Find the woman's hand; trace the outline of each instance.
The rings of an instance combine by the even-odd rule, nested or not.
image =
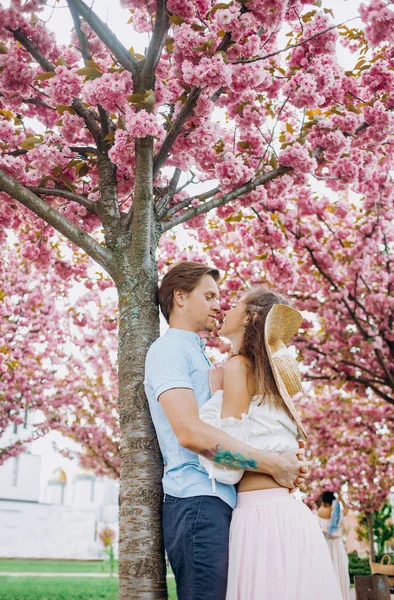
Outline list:
[[[299,449],[286,451],[280,454],[276,455],[275,468],[274,472],[271,473],[276,482],[280,484],[281,486],[289,488],[291,493],[308,478],[310,464],[305,457],[305,445],[303,441],[300,445]]]
[[[224,367],[218,367],[209,370],[209,384],[211,395],[212,395],[219,390],[223,390],[223,385]]]

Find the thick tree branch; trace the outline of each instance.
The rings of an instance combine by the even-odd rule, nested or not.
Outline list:
[[[89,48],[88,39],[81,29],[81,24],[78,11],[77,11],[75,6],[72,2],[68,2],[69,8],[74,24],[78,39],[82,56],[85,62],[92,59],[91,53]]]
[[[261,185],[292,170],[290,167],[286,167],[280,166],[279,168],[260,175],[253,180],[228,193],[213,199],[199,206],[189,208],[169,221],[162,222],[162,231],[164,232],[170,230],[175,226],[185,222],[194,217],[198,216],[238,198],[243,195],[252,191]]]
[[[161,55],[166,39],[170,23],[166,4],[166,0],[157,0],[155,25],[154,26],[151,40],[148,48],[141,75],[141,83],[144,89],[151,89],[154,87],[155,71]]]
[[[79,116],[84,120],[86,125],[88,129],[95,141],[98,146],[101,141],[101,130],[92,111],[91,111],[85,107],[81,100],[77,98],[73,98],[72,107]]]
[[[23,185],[0,169],[0,189],[22,204],[47,223],[56,229],[71,241],[84,250],[89,256],[103,267],[107,272],[111,274],[111,265],[112,255],[111,251],[102,246],[85,231],[76,225]]]
[[[161,147],[154,160],[153,167],[153,172],[154,178],[163,166],[165,161],[169,155],[174,144],[177,138],[180,133],[185,122],[188,117],[192,112],[202,92],[202,89],[198,87],[193,87],[189,93],[188,97],[172,127],[170,129]]]
[[[126,49],[107,25],[81,0],[67,0],[69,7],[73,7],[79,14],[90,26],[101,40],[112,53],[123,67],[134,75],[138,73],[140,65],[136,58]]]
[[[78,194],[71,191],[55,187],[51,188],[41,187],[30,187],[26,189],[28,189],[32,192],[37,195],[41,195],[52,196],[63,198],[77,203],[83,206],[90,212],[93,214],[97,214],[96,203],[91,201],[83,195]]]
[[[156,209],[156,213],[161,219],[165,213],[166,215],[166,209],[169,203],[175,195],[176,191],[182,171],[178,167],[174,171],[173,175],[166,191],[162,198],[157,202]]]
[[[55,66],[50,63],[39,50],[19,29],[16,30],[8,29],[14,36],[18,40],[45,71],[52,72],[55,70]],[[96,142],[99,143],[100,139],[100,128],[96,121],[94,114],[84,106],[80,99],[74,98],[72,102],[72,106],[77,114],[83,118],[86,124],[86,125]]]
[[[208,199],[214,196],[220,192],[220,188],[217,187],[209,191],[192,197],[186,198],[185,200],[178,203],[174,206],[167,210],[165,217],[168,218],[175,214],[184,208],[189,207],[191,203],[195,200],[199,200],[200,202],[204,202]]]
[[[18,29],[15,30],[9,27],[6,27],[7,30],[12,33],[15,39],[21,43],[25,48],[44,70],[48,72],[52,72],[55,70],[55,66],[47,60],[37,47]]]
[[[89,154],[97,154],[97,148],[96,148],[92,146],[69,146],[70,151],[78,153],[81,156],[86,156]],[[26,149],[18,149],[7,153],[7,154],[11,156],[18,156],[26,154],[30,151]]]

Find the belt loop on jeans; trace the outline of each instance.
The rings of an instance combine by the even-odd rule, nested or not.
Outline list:
[[[165,502],[166,497],[166,493],[165,495],[164,493],[163,502]]]

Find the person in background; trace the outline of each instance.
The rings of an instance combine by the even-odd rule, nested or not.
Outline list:
[[[341,497],[340,492],[337,497],[332,491],[324,491],[321,496],[321,502],[317,514],[318,522],[325,536],[333,564],[341,589],[343,600],[350,600],[350,580],[348,570],[348,558],[344,544],[342,539],[343,535],[342,524],[343,514],[347,514],[348,508]]]

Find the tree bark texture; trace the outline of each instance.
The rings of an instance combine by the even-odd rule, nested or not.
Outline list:
[[[373,523],[373,513],[366,513],[367,526],[368,530],[368,536],[370,555],[370,561],[372,562],[376,562],[376,557],[374,544]]]

